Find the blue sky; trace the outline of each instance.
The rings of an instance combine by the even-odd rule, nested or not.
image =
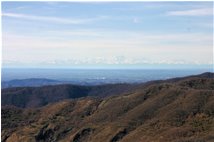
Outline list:
[[[115,67],[158,68],[165,67],[169,68],[178,67],[198,67],[200,68],[205,67],[212,68],[213,60],[213,2],[2,2],[2,10],[3,62],[3,67],[61,67],[65,68],[86,67]]]

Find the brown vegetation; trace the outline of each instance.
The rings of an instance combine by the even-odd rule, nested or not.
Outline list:
[[[197,76],[180,79],[156,82],[140,85],[132,92],[118,96],[112,96],[105,98],[81,98],[73,100],[66,100],[48,105],[38,108],[26,109],[9,106],[2,106],[2,141],[7,142],[21,141],[32,142],[95,142],[153,142],[214,142],[214,81],[213,77],[202,75],[204,76]]]

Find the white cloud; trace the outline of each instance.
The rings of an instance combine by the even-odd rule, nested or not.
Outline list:
[[[16,60],[21,62],[30,61],[34,63],[58,60],[59,61],[68,60],[75,64],[88,63],[125,64],[148,63],[167,63],[171,64],[176,63],[182,63],[184,59],[186,63],[192,63],[196,61],[202,64],[206,64],[211,62],[213,57],[212,52],[212,36],[204,34],[157,34],[155,35],[143,33],[111,31],[94,31],[95,34],[102,35],[99,39],[98,37],[88,39],[83,38],[75,39],[70,37],[68,38],[61,38],[48,36],[48,38],[43,37],[27,36],[13,34],[3,33],[3,62],[7,60]],[[93,30],[88,30],[88,33],[80,30],[73,33],[69,31],[61,33],[67,35],[82,35],[93,33]],[[54,35],[58,35],[56,30]],[[201,40],[198,40],[199,36]]]
[[[99,20],[104,20],[102,19],[110,18],[106,16],[101,16],[93,18],[84,18],[80,19],[64,18],[54,17],[46,16],[42,16],[28,15],[24,14],[8,13],[2,13],[2,16],[16,18],[28,20],[42,21],[51,22],[63,24],[84,24]]]
[[[213,9],[211,8],[203,8],[199,9],[193,9],[189,10],[175,11],[170,11],[166,14],[168,15],[173,16],[204,16],[213,15]]]

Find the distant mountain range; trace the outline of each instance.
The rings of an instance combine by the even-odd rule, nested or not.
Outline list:
[[[205,73],[198,76],[192,76],[177,78],[170,79],[166,80],[162,80],[150,81],[145,83],[137,84],[110,84],[94,86],[85,86],[69,84],[62,84],[67,82],[58,81],[56,80],[36,78],[19,80],[15,80],[9,81],[6,88],[2,90],[2,105],[13,105],[19,107],[38,107],[46,105],[46,104],[55,102],[66,99],[74,99],[76,98],[92,96],[103,97],[115,95],[120,95],[126,93],[131,93],[129,92],[134,91],[138,88],[142,88],[142,86],[146,86],[157,83],[162,83],[166,82],[171,83],[181,80],[191,78],[197,77],[208,78],[213,78],[212,73]],[[10,83],[11,87],[9,88],[8,89]],[[2,84],[6,86],[6,83]],[[30,87],[32,86],[38,86],[36,87]],[[21,87],[23,86],[28,86],[26,87]]]
[[[2,88],[18,87],[31,87],[35,86],[34,87],[38,86],[51,85],[62,84],[66,82],[64,82],[55,80],[40,78],[32,78],[28,79],[19,79],[8,81],[2,81]]]
[[[68,84],[77,85],[92,86],[108,84],[119,84],[117,83],[121,81],[118,81],[106,80],[102,78],[92,79],[93,80],[87,79],[84,81],[79,80],[65,81],[55,80],[43,78],[31,78],[27,79],[16,79],[8,81],[2,81],[1,83],[1,87],[3,88],[20,87],[38,87],[50,85]]]
[[[152,142],[214,142],[214,73],[206,73],[195,76],[191,76],[180,78],[175,78],[166,80],[152,81],[140,84],[121,84],[109,85],[89,86],[67,85],[59,85],[36,87],[23,87],[2,89],[2,142],[12,142],[16,141],[35,142],[56,142],[60,141],[65,142],[69,141],[72,142]]]

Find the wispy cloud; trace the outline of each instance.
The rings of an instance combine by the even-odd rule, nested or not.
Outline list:
[[[211,8],[203,8],[199,9],[193,9],[189,10],[177,11],[171,11],[167,12],[167,15],[174,16],[204,16],[213,15],[213,9]]]
[[[141,20],[139,18],[135,17],[133,19],[133,23],[137,23],[136,24],[141,22]]]
[[[75,29],[73,30],[59,30],[61,31],[57,30],[47,31],[48,36],[53,35],[57,35],[54,37],[69,37],[73,36],[78,37],[86,37],[84,36],[89,37],[100,37],[104,35],[105,33],[94,31],[96,30],[79,29],[81,30]]]
[[[92,18],[83,18],[79,19],[69,18],[61,18],[57,17],[43,16],[28,15],[24,14],[8,13],[2,13],[2,16],[16,18],[29,20],[42,21],[58,23],[63,24],[85,24],[93,22],[99,20],[101,20],[109,18],[110,17],[105,16],[101,16]]]

